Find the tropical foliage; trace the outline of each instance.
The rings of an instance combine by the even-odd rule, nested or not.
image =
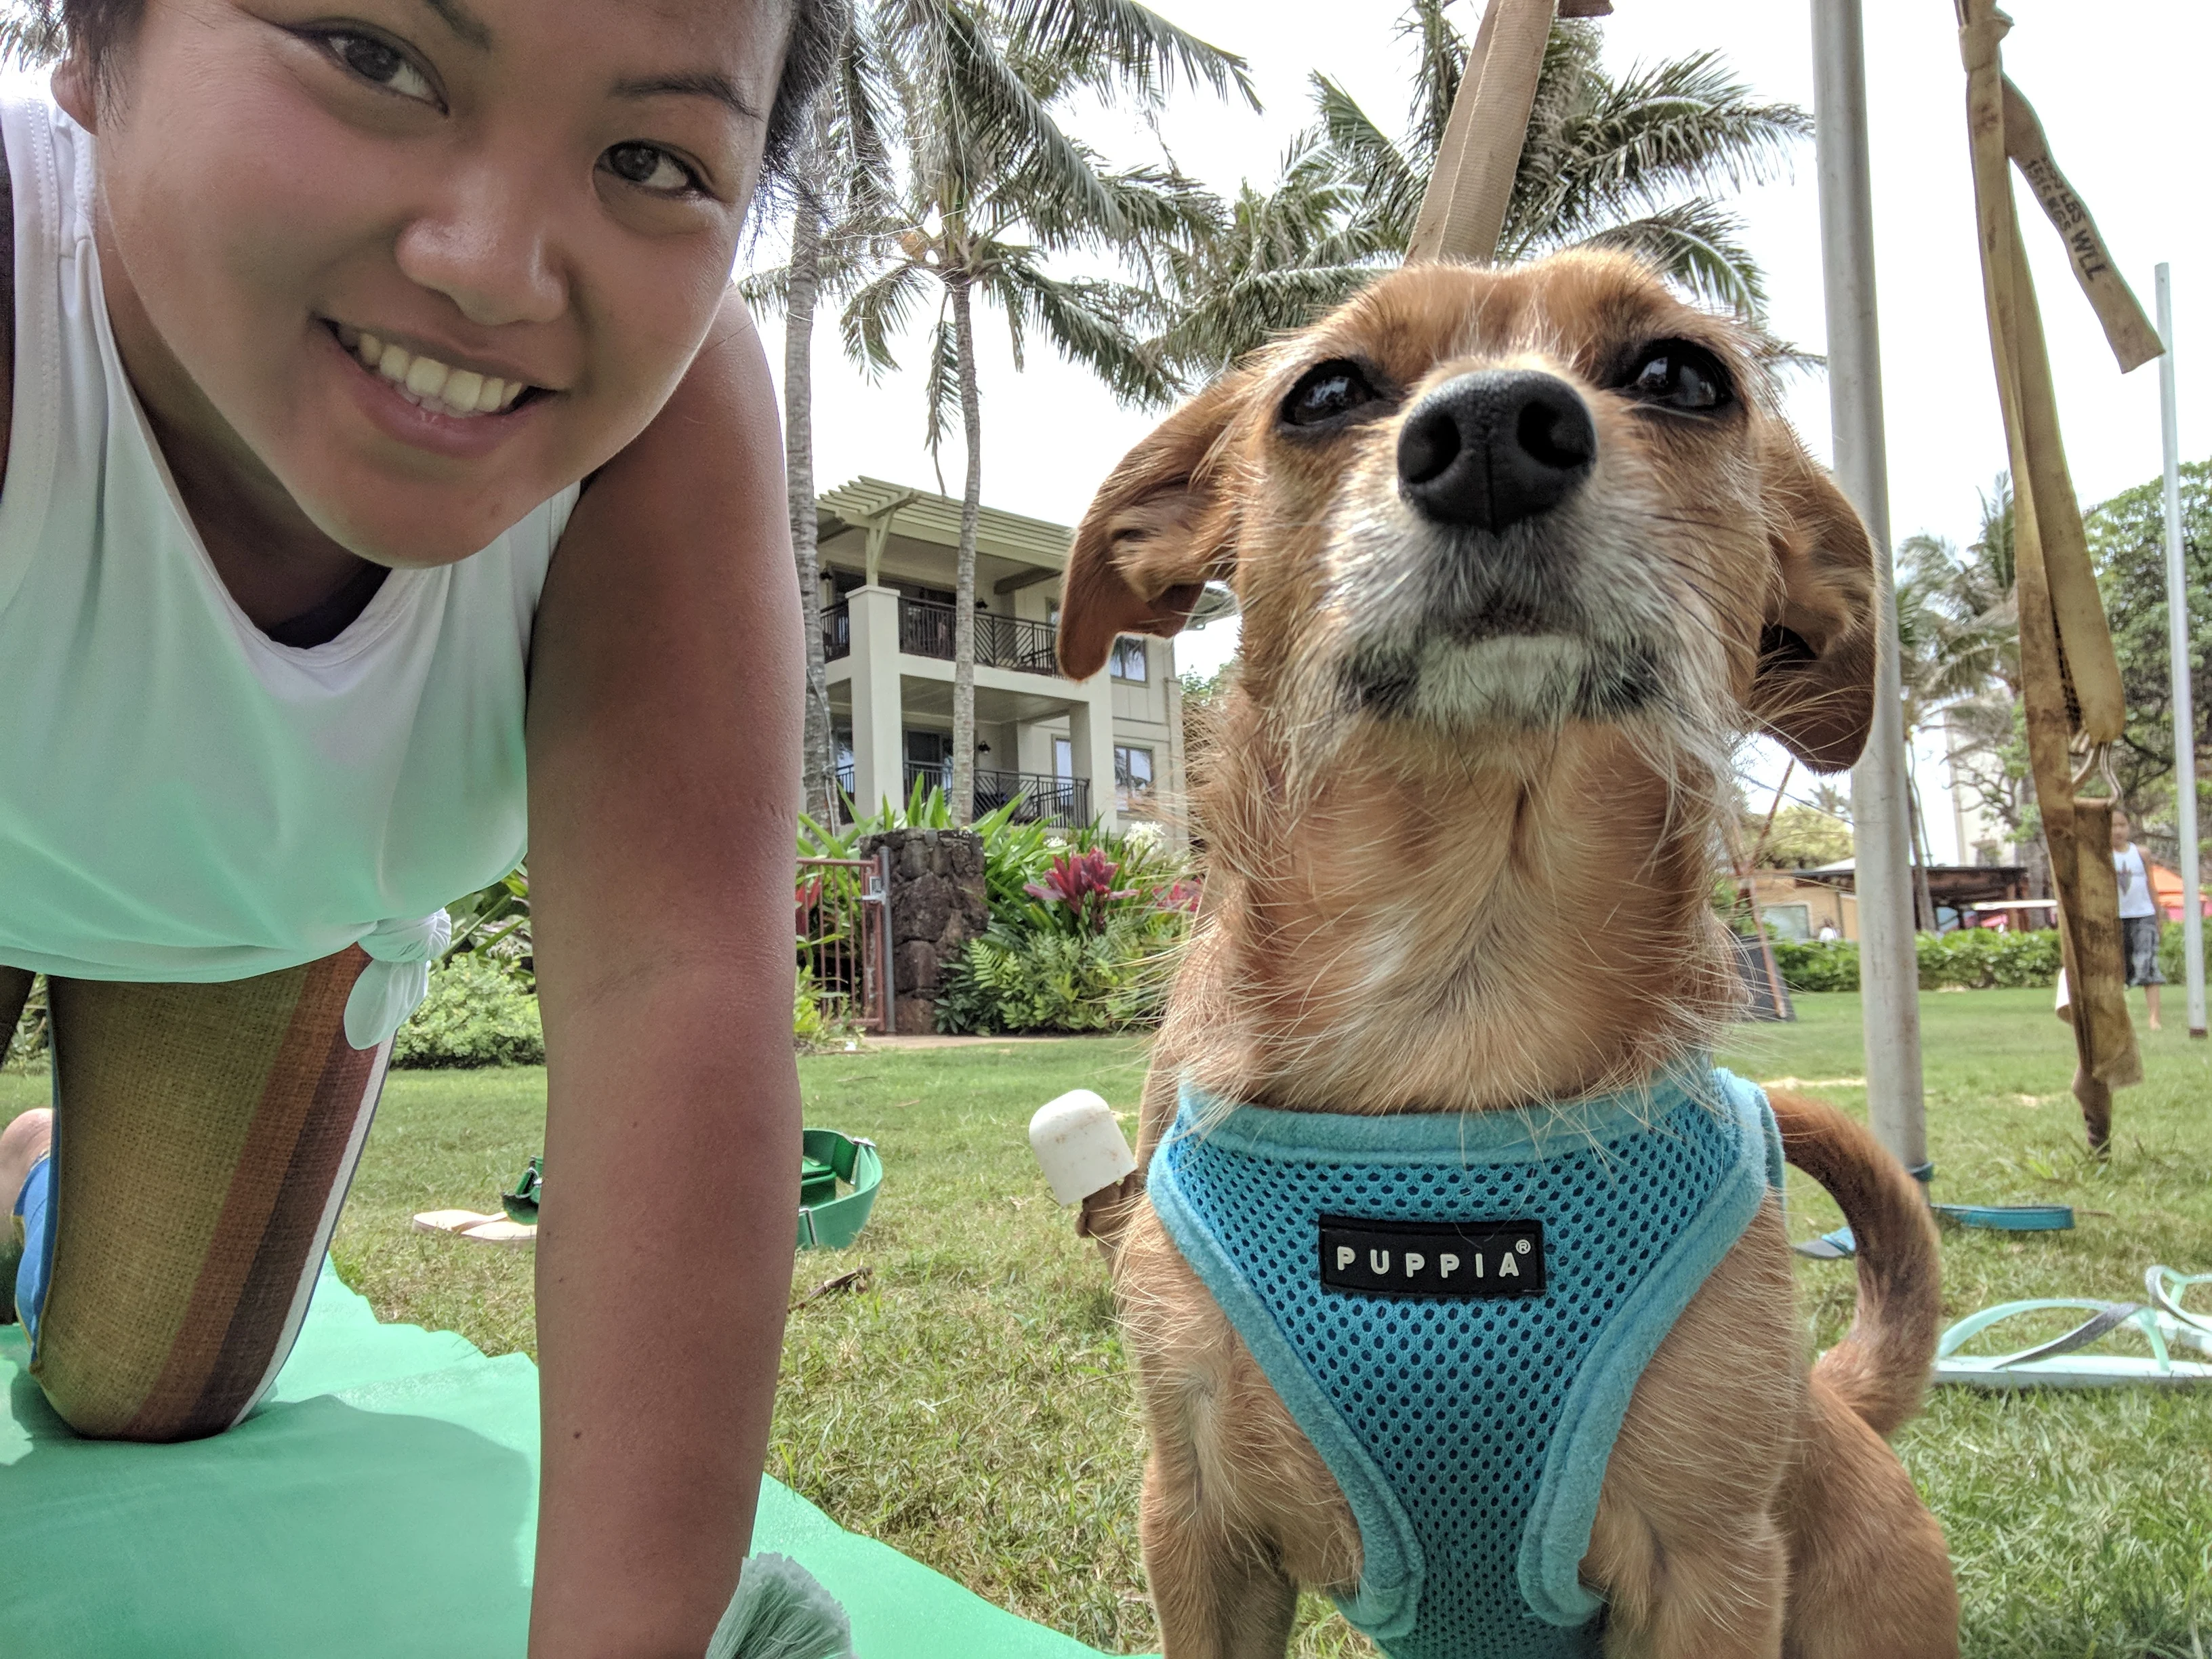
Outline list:
[[[391,1063],[395,1067],[464,1067],[543,1064],[544,1058],[543,1026],[537,996],[523,974],[491,956],[466,951],[433,969],[428,996],[395,1036]]]
[[[1854,842],[1850,824],[1833,813],[1810,805],[1796,803],[1784,805],[1775,814],[1757,861],[1761,867],[1774,869],[1808,869],[1849,859],[1853,856]],[[1751,825],[1746,846],[1754,842],[1761,825]]]
[[[945,974],[938,1005],[939,1027],[946,1032],[1118,1030],[1157,1018],[1164,1000],[1175,956],[1198,902],[1198,888],[1147,835],[1100,832],[1092,829],[1048,848],[1043,877],[1022,882],[1023,902],[1001,906],[995,895],[1013,883],[1011,867],[993,874],[992,926]]]
[[[1919,987],[1923,991],[2047,987],[2054,985],[2062,960],[2058,933],[2054,928],[2008,933],[1966,927],[1939,935],[1923,932],[1917,938]],[[1791,992],[1808,993],[1859,990],[1859,948],[1856,941],[1806,942],[1771,940],[1777,964]]]
[[[2122,793],[2137,817],[2154,816],[2171,825],[2174,805],[2172,773],[2174,746],[2166,574],[2162,480],[2153,479],[2105,501],[2086,515],[2086,526],[2120,666],[2128,714],[2128,726],[2113,757]],[[2191,737],[2201,778],[2206,770],[2208,735],[2212,735],[2212,685],[2206,671],[2212,663],[2212,462],[2198,462],[2180,468],[2184,577],[2191,622],[2191,671],[2194,685],[2196,729]]]
[[[1617,78],[1604,69],[1597,25],[1560,21],[1550,38],[1498,252],[1507,262],[1576,246],[1621,247],[1648,258],[1691,294],[1754,320],[1763,314],[1765,281],[1720,191],[1778,174],[1812,121],[1802,108],[1759,100],[1712,51],[1633,68]],[[1398,263],[1407,245],[1469,51],[1447,0],[1412,0],[1399,25],[1417,60],[1406,132],[1395,140],[1331,76],[1314,74],[1315,125],[1292,145],[1272,191],[1247,186],[1228,207],[1214,235],[1165,258],[1170,322],[1156,345],[1164,362],[1194,375],[1217,373],[1277,332],[1297,327]]]

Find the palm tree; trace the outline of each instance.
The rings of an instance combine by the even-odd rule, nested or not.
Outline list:
[[[789,215],[790,256],[787,264],[754,275],[740,285],[748,301],[785,314],[783,397],[789,522],[800,593],[806,670],[801,786],[804,811],[835,823],[839,800],[821,609],[817,495],[811,432],[811,343],[821,295],[848,294],[857,266],[849,251],[824,232],[831,224],[862,221],[884,201],[880,185],[889,157],[884,106],[890,94],[881,77],[867,14],[857,14],[839,43],[833,72],[817,97],[808,132],[775,193]]]
[[[1771,176],[1786,163],[1790,144],[1811,131],[1811,117],[1796,106],[1760,101],[1711,51],[1634,69],[1618,80],[1605,73],[1596,26],[1564,20],[1553,24],[1498,251],[1501,261],[1516,261],[1572,246],[1620,247],[1640,254],[1692,294],[1755,321],[1762,315],[1765,287],[1759,267],[1741,240],[1741,222],[1708,192]],[[1407,244],[1468,58],[1468,42],[1447,15],[1452,0],[1411,0],[1399,27],[1416,48],[1414,89],[1405,138],[1394,142],[1339,83],[1319,73],[1311,77],[1318,120],[1270,196],[1252,196],[1228,238],[1171,270],[1179,322],[1160,343],[1171,362],[1194,371],[1217,372],[1283,328],[1297,326],[1395,264]],[[1277,233],[1258,240],[1238,233],[1248,221]]]
[[[1896,598],[1907,740],[1941,714],[1960,728],[2009,739],[2019,690],[2018,636],[2012,580],[2012,499],[2008,477],[2001,475],[1992,493],[1983,495],[1981,532],[1963,556],[1947,538],[1923,532],[1905,538],[1896,548]],[[1932,926],[1935,915],[1926,890],[1926,831],[1916,787],[1912,792],[1913,831],[1923,925]]]
[[[1106,277],[1056,278],[1048,262],[1068,252],[1106,255],[1146,270],[1167,249],[1213,228],[1218,204],[1178,173],[1151,166],[1111,171],[1060,125],[1052,106],[1079,92],[1156,103],[1178,79],[1241,92],[1257,108],[1241,60],[1192,37],[1131,0],[879,0],[871,14],[883,64],[896,91],[907,181],[830,232],[875,270],[853,295],[842,316],[846,349],[873,375],[896,367],[893,343],[929,297],[938,301],[927,343],[926,437],[933,459],[957,416],[967,454],[956,574],[951,803],[956,823],[968,823],[973,805],[975,556],[981,489],[981,413],[974,334],[979,299],[1004,312],[1018,368],[1029,332],[1040,331],[1064,356],[1092,368],[1122,401],[1164,403],[1177,385],[1138,338],[1152,302],[1146,291]]]

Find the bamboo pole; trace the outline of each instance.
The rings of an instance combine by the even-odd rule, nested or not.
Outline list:
[[[1525,138],[1553,15],[1553,0],[1491,0],[1472,48],[1408,247],[1407,261],[1449,260],[1486,265],[1493,263]]]

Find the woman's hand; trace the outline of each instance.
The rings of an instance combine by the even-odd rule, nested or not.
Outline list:
[[[537,617],[528,726],[534,951],[549,1054],[548,1183],[537,1262],[544,1480],[529,1653],[535,1659],[699,1656],[734,1587],[749,1537],[768,1438],[793,1249],[800,1115],[790,1024],[794,966],[790,920],[802,678],[799,618],[774,392],[751,320],[732,296],[680,389],[652,425],[587,487],[556,556]]]

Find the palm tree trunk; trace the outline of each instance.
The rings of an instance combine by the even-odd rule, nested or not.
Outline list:
[[[952,755],[950,809],[954,823],[965,826],[973,817],[975,753],[975,564],[981,480],[980,398],[973,337],[971,290],[964,278],[951,283],[961,405],[967,451],[967,467],[958,538],[955,608]]]
[[[818,113],[794,212],[787,307],[784,400],[789,521],[799,591],[805,665],[805,719],[802,757],[802,809],[827,823],[835,823],[837,813],[833,732],[827,684],[820,594],[817,513],[811,416],[811,345],[821,279],[822,212],[815,191],[826,145],[823,118]]]
[[[1926,836],[1919,791],[1911,775],[1909,748],[1907,781],[1915,887],[1915,904],[1920,932],[1937,932],[1937,920],[1927,873]]]

